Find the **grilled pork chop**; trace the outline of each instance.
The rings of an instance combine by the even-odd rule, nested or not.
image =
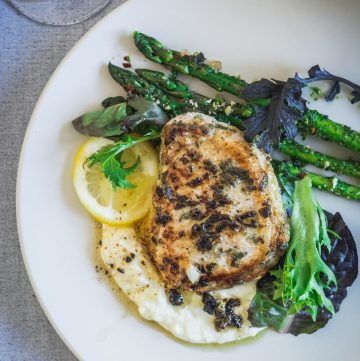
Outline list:
[[[153,208],[138,228],[140,238],[147,249],[167,285],[172,288],[192,289],[202,291],[230,287],[236,284],[249,281],[263,276],[267,270],[276,264],[286,248],[289,238],[289,229],[276,177],[268,159],[264,153],[245,141],[243,133],[234,127],[217,121],[212,117],[196,113],[189,113],[179,116],[168,122],[163,129],[160,156],[160,174],[153,196]]]

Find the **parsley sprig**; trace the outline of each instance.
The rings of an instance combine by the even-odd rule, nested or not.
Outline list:
[[[125,163],[122,159],[122,156],[125,150],[130,148],[135,145],[148,140],[156,139],[160,137],[160,132],[151,129],[148,133],[140,137],[136,137],[129,135],[125,135],[118,141],[116,143],[110,144],[102,148],[90,156],[87,160],[90,167],[94,166],[95,164],[99,164],[105,176],[111,183],[115,191],[116,187],[127,189],[132,189],[137,186],[131,183],[126,178],[135,171],[140,162],[140,158],[132,165],[128,167],[125,167]]]

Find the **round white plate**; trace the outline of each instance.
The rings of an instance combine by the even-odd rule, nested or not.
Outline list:
[[[263,76],[284,79],[298,71],[304,74],[309,67],[318,63],[333,72],[360,83],[359,65],[360,1],[307,1],[215,0],[179,1],[153,0],[130,0],[98,23],[74,48],[65,58],[48,83],[34,111],[25,138],[19,167],[17,193],[17,210],[19,234],[25,262],[34,289],[47,315],[59,334],[78,357],[85,360],[208,360],[279,360],[357,360],[360,353],[360,346],[356,329],[360,323],[360,313],[358,309],[360,294],[359,281],[354,284],[336,317],[322,330],[311,336],[305,335],[297,337],[267,332],[253,341],[222,347],[202,347],[178,342],[148,322],[139,320],[124,302],[119,300],[108,285],[95,271],[94,248],[95,233],[92,220],[79,204],[71,182],[72,161],[77,148],[84,138],[73,130],[70,121],[84,112],[98,108],[102,99],[121,93],[121,89],[108,75],[106,65],[109,60],[121,62],[123,56],[130,55],[135,64],[142,58],[133,45],[131,34],[134,29],[153,35],[174,49],[203,50],[208,59],[222,60],[224,71],[231,73],[239,73],[250,82]],[[360,203],[344,200],[337,197],[318,193],[322,205],[327,210],[341,212],[356,238],[360,239]],[[343,97],[327,105],[320,101],[314,104],[333,118],[360,130],[360,105],[351,106],[347,98]],[[346,155],[339,147],[323,143],[318,147],[338,156]],[[204,85],[202,89],[214,94]],[[193,83],[200,89],[198,81]]]

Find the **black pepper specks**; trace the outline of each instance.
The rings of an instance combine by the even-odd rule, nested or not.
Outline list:
[[[170,289],[169,292],[169,302],[174,306],[178,306],[182,305],[184,301],[183,297],[179,291],[175,289]]]
[[[127,255],[124,259],[126,263],[130,263],[135,257],[135,254],[134,253],[130,253],[128,257]]]

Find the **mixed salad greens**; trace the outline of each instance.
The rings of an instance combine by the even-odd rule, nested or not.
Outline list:
[[[360,177],[360,164],[351,160],[341,160],[310,149],[295,141],[295,137],[299,132],[304,137],[310,134],[344,146],[360,153],[360,133],[332,120],[315,110],[308,109],[302,95],[302,88],[311,82],[322,79],[331,82],[331,88],[325,99],[331,102],[339,92],[341,82],[353,90],[351,103],[360,102],[360,86],[315,66],[308,71],[309,78],[302,78],[297,74],[285,81],[263,79],[249,84],[237,77],[223,73],[207,63],[203,53],[185,54],[167,48],[157,40],[139,32],[134,32],[134,41],[139,50],[149,59],[170,68],[171,74],[145,69],[136,69],[135,73],[109,63],[109,70],[111,77],[125,89],[128,98],[120,96],[105,99],[102,103],[103,109],[88,113],[74,120],[72,125],[82,134],[116,140],[87,158],[90,166],[98,164],[113,186],[128,189],[136,187],[126,179],[138,167],[139,159],[126,168],[122,158],[123,152],[134,145],[148,140],[155,141],[159,138],[162,126],[173,117],[188,111],[199,111],[244,130],[247,139],[270,154],[275,149],[291,157],[292,161],[281,161],[273,159],[272,163],[282,189],[282,198],[290,220],[290,242],[286,253],[276,269],[271,270],[258,283],[257,292],[248,311],[251,324],[259,327],[268,326],[279,332],[297,335],[301,333],[312,333],[325,326],[328,321],[338,310],[347,293],[347,287],[351,286],[358,274],[358,259],[355,241],[340,214],[333,215],[323,210],[313,194],[312,186],[346,198],[360,200],[360,187],[343,182],[336,177],[327,177],[306,171],[303,167],[306,163],[341,174]],[[226,102],[220,95],[213,99],[193,91],[176,77],[178,72],[198,78],[219,91],[225,91],[240,97],[239,103]],[[126,68],[131,67],[129,57],[125,57],[128,62]]]

